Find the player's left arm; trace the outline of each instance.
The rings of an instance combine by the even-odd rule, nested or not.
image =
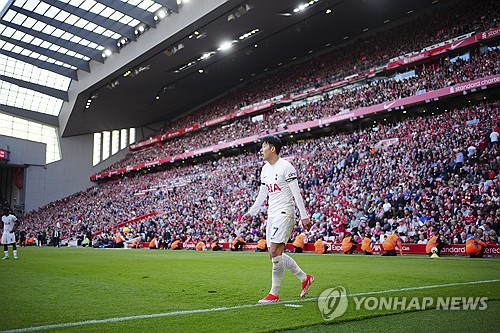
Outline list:
[[[305,208],[304,202],[298,185],[298,181],[295,177],[295,179],[289,181],[289,187],[291,191],[294,198],[296,204],[299,210],[302,224],[305,229],[309,230],[311,226],[311,222],[307,212]]]
[[[304,202],[301,194],[300,193],[299,185],[298,184],[297,173],[294,167],[290,163],[286,169],[285,167],[285,171],[284,178],[286,182],[288,182],[289,187],[294,198],[295,203],[299,210],[301,219],[302,225],[306,230],[309,230],[311,226],[311,222],[307,212],[305,208]]]
[[[14,225],[12,229],[12,233],[15,233],[20,225],[20,221],[14,216]]]

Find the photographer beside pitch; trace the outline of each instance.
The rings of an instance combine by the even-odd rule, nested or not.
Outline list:
[[[303,228],[309,230],[311,223],[305,208],[298,184],[296,171],[291,163],[279,157],[282,146],[281,140],[275,136],[270,136],[263,139],[261,153],[263,158],[266,162],[262,168],[260,190],[255,202],[248,212],[243,215],[242,220],[248,220],[252,216],[256,215],[265,199],[269,196],[268,206],[268,216],[266,229],[267,243],[272,264],[272,286],[268,295],[258,302],[262,304],[275,303],[279,301],[279,291],[285,268],[293,273],[302,283],[301,297],[306,295],[315,277],[305,273],[289,255],[283,253],[285,245],[290,237],[295,221],[295,203],[299,209]]]

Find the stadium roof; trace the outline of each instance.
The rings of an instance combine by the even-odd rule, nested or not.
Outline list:
[[[60,127],[63,137],[114,129],[142,126],[161,121],[167,121],[255,77],[283,66],[293,61],[325,50],[382,27],[388,22],[403,18],[437,2],[430,0],[314,0],[309,2],[282,0],[259,0],[239,1],[206,0],[202,1],[157,0],[8,0],[1,13],[0,30],[0,86],[1,90],[0,111]]]

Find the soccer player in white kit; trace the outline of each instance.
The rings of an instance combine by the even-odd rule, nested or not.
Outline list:
[[[268,196],[268,218],[266,228],[266,239],[272,264],[272,286],[268,295],[258,303],[276,303],[279,299],[279,289],[284,273],[284,269],[291,271],[302,283],[301,297],[306,295],[315,277],[304,272],[291,257],[283,253],[285,245],[290,237],[295,221],[295,203],[299,209],[302,225],[307,231],[311,225],[299,188],[296,171],[291,163],[279,157],[282,144],[281,140],[275,136],[270,136],[263,139],[261,151],[263,158],[267,163],[262,167],[260,190],[255,202],[248,212],[243,215],[243,221],[258,213],[262,204]]]
[[[1,242],[4,246],[4,256],[1,260],[9,259],[8,245],[13,245],[13,255],[14,259],[18,260],[16,243],[15,236],[15,231],[18,225],[18,221],[16,217],[10,213],[9,208],[5,207],[3,209],[3,214],[1,220],[2,222],[0,226],[3,230]]]

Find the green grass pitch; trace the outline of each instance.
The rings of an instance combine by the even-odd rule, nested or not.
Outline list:
[[[412,332],[429,332],[429,328],[442,332],[494,332],[500,330],[500,259],[469,259],[462,257],[446,257],[434,260],[423,256],[387,257],[386,256],[291,254],[301,267],[317,278],[305,300],[299,300],[300,283],[290,272],[285,271],[278,304],[254,306],[269,291],[271,276],[271,264],[267,253],[239,252],[215,252],[54,248],[23,248],[19,250],[20,260],[9,259],[0,262],[0,331],[19,330],[49,325],[40,332],[223,332],[264,332],[275,331],[298,332],[377,332],[393,330]],[[488,297],[487,309],[482,311],[443,311],[434,309],[405,311],[397,310],[356,310],[353,301],[349,297],[349,306],[345,315],[328,322],[323,320],[316,299],[324,289],[344,286],[349,294],[374,292],[406,288],[411,288],[372,296],[425,297],[455,296],[468,297]],[[413,287],[460,283],[486,280],[497,280],[492,282],[411,290]]]

